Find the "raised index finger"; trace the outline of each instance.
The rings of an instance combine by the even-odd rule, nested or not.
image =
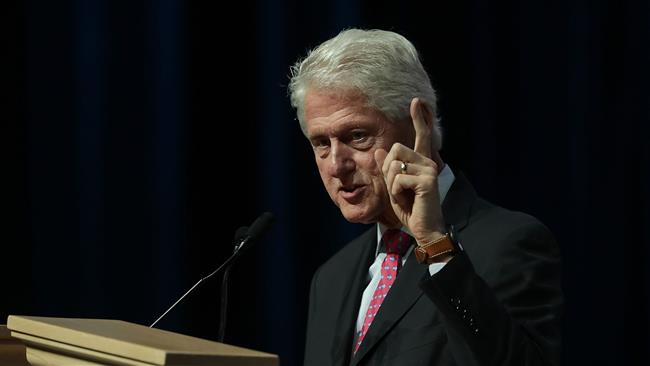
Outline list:
[[[412,99],[410,106],[410,113],[416,134],[415,139],[414,151],[428,158],[431,158],[432,138],[433,118],[426,105],[423,101],[416,97]]]

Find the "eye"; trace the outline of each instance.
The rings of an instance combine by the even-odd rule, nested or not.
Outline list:
[[[313,148],[318,149],[324,148],[329,146],[329,140],[324,138],[313,138],[311,141]]]
[[[367,135],[365,131],[359,130],[355,130],[351,132],[350,136],[353,141],[357,142],[361,142],[366,140],[367,139]]]

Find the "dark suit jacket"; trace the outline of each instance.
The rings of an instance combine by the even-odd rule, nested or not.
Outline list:
[[[371,229],[347,245],[317,270],[312,280],[304,365],[559,365],[562,297],[560,279],[560,254],[552,235],[539,221],[528,215],[503,209],[478,198],[468,181],[459,174],[443,204],[443,213],[447,224],[453,224],[465,252],[455,256],[441,271],[430,277],[427,266],[418,264],[413,254],[406,261],[356,354],[352,355],[354,330],[363,291],[368,283],[368,268],[374,260],[376,245],[376,227]]]

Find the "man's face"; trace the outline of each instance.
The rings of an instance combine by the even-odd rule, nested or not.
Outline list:
[[[352,94],[343,95],[332,93],[310,91],[306,94],[304,107],[307,136],[312,146],[321,178],[329,195],[348,221],[358,223],[371,223],[379,221],[386,224],[395,222],[396,218],[392,209],[383,175],[374,158],[374,150],[381,149],[388,151],[396,141],[411,146],[414,136],[414,131],[411,125],[404,123],[392,123],[380,112],[366,106],[364,97]]]

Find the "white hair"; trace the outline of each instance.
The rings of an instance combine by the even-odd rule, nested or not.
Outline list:
[[[413,97],[418,97],[430,107],[433,117],[432,145],[434,150],[440,150],[442,143],[441,129],[437,115],[436,96],[428,75],[421,64],[418,53],[413,44],[404,37],[394,32],[379,30],[348,29],[341,32],[335,37],[328,40],[309,52],[306,57],[298,61],[291,68],[291,79],[288,87],[292,106],[296,109],[297,114],[302,130],[306,134],[304,115],[304,102],[306,94],[309,89],[340,92],[359,93],[366,97],[367,105],[381,112],[389,119],[394,122],[410,119],[410,104]]]

